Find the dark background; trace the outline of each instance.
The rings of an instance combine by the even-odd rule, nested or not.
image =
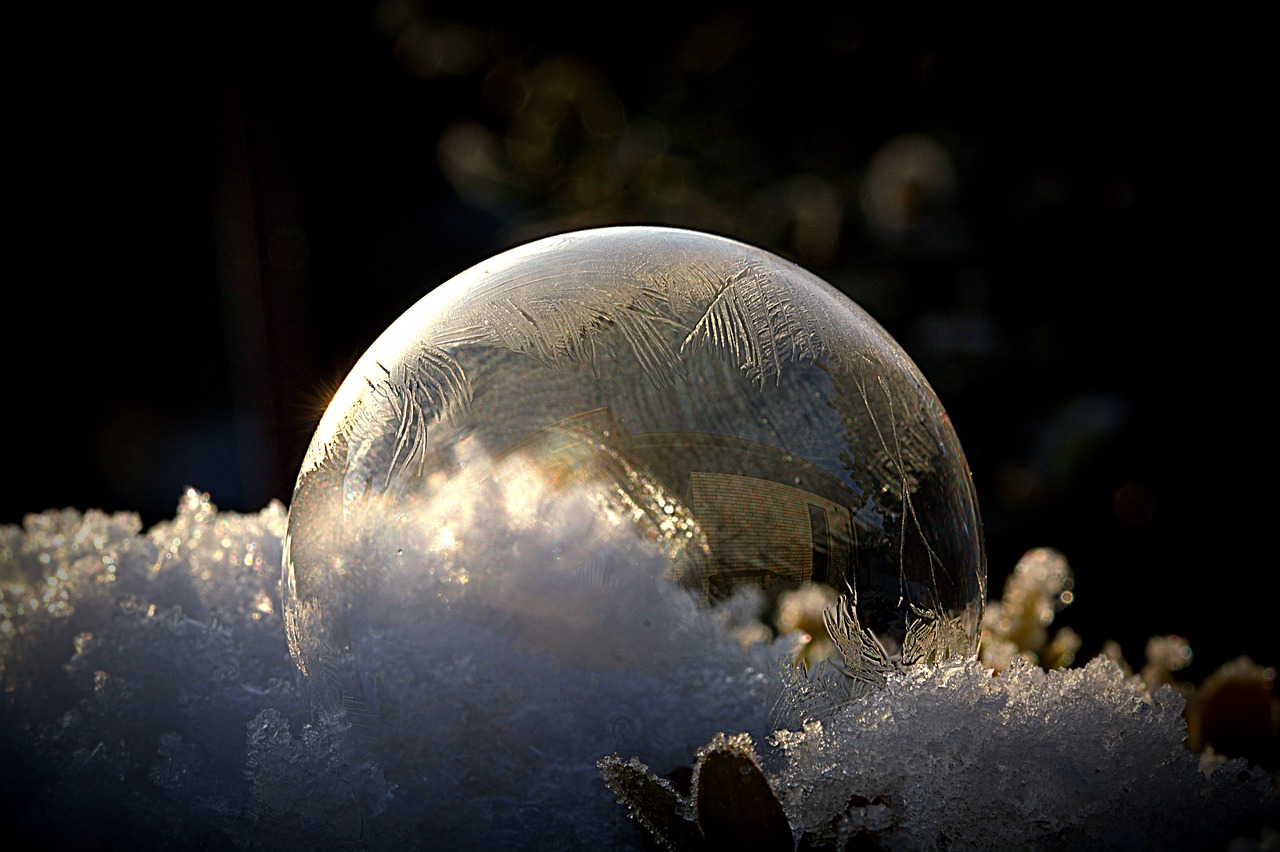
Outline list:
[[[171,6],[67,5],[22,11],[10,22],[6,119],[8,205],[3,414],[9,457],[0,524],[55,506],[139,511],[147,525],[172,516],[185,484],[209,491],[220,508],[254,512],[272,498],[284,500],[328,395],[378,332],[437,283],[501,249],[552,231],[637,221],[699,228],[761,245],[807,266],[861,302],[912,353],[948,408],[973,468],[986,525],[993,598],[1022,551],[1043,544],[1063,550],[1077,573],[1077,601],[1059,617],[1083,634],[1085,658],[1114,637],[1137,664],[1150,634],[1186,635],[1198,654],[1193,677],[1240,653],[1280,663],[1272,622],[1276,599],[1270,413],[1274,384],[1264,303],[1275,274],[1262,260],[1263,223],[1271,223],[1273,151],[1259,129],[1275,103],[1250,36],[1258,21],[1081,11],[967,16],[903,4],[747,7],[648,2],[600,15],[407,0],[329,4],[271,1]]]

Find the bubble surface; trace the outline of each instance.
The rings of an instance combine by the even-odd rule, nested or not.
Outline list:
[[[291,651],[323,712],[343,714],[385,753],[435,753],[438,765],[410,770],[419,779],[449,778],[434,825],[447,824],[449,795],[494,802],[492,819],[523,827],[550,818],[560,788],[601,790],[594,761],[606,754],[638,755],[660,771],[675,766],[718,731],[769,731],[778,614],[791,592],[823,588],[830,648],[855,670],[868,647],[890,662],[975,654],[987,571],[977,502],[960,443],[936,395],[904,351],[857,305],[818,277],[770,253],[724,238],[669,228],[617,227],[564,234],[503,252],[440,285],[397,320],[357,363],[328,408],[306,455],[292,500],[284,561],[284,604]],[[448,742],[459,735],[491,742],[493,765],[449,767]]]

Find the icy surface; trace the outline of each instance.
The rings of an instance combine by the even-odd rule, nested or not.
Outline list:
[[[135,515],[64,511],[29,516],[23,527],[0,527],[0,741],[6,845],[74,848],[381,849],[432,848],[642,848],[640,830],[606,790],[594,767],[636,724],[668,726],[673,741],[707,731],[680,760],[687,767],[716,733],[750,732],[797,837],[867,835],[888,848],[1225,848],[1232,837],[1259,838],[1259,822],[1278,825],[1271,779],[1238,761],[1226,762],[1208,779],[1197,770],[1197,756],[1183,750],[1179,698],[1165,688],[1152,693],[1105,661],[1047,674],[1016,658],[999,676],[975,662],[889,674],[884,687],[781,735],[773,748],[751,704],[710,705],[742,689],[715,693],[696,659],[655,667],[643,683],[610,685],[629,708],[615,742],[575,743],[573,728],[555,722],[558,707],[575,703],[573,692],[529,657],[521,668],[499,668],[475,635],[440,638],[475,646],[474,666],[451,677],[451,717],[421,720],[421,738],[403,737],[379,753],[352,725],[314,718],[287,648],[277,588],[285,511],[275,504],[254,515],[219,514],[205,496],[193,491],[182,497],[176,519],[143,532]],[[735,662],[738,682],[768,690],[778,679],[738,646],[729,620],[707,626],[705,650],[720,668]],[[601,794],[555,799],[555,789],[502,790],[498,775],[520,765],[550,772],[575,772]],[[620,751],[620,761],[638,760],[664,775],[663,755]],[[517,837],[491,820],[514,811],[523,830]],[[496,745],[496,730],[518,734],[518,753]],[[577,755],[596,751],[588,767],[565,768]],[[688,721],[693,695],[703,724]]]

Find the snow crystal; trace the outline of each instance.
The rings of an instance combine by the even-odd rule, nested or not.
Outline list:
[[[144,531],[136,515],[64,510],[29,516],[22,526],[0,527],[0,761],[9,846],[253,849],[336,848],[643,848],[647,840],[600,776],[595,764],[617,751],[619,765],[651,766],[663,776],[697,760],[683,712],[691,695],[732,705],[697,709],[716,725],[700,742],[749,731],[796,839],[810,849],[837,848],[861,838],[887,848],[1224,848],[1233,836],[1264,842],[1279,824],[1272,778],[1241,760],[1221,761],[1207,778],[1183,743],[1182,699],[1166,686],[1152,691],[1105,659],[1050,673],[1018,658],[997,675],[974,660],[895,672],[864,698],[822,708],[806,725],[769,736],[745,709],[768,702],[731,700],[732,691],[710,691],[696,662],[654,668],[637,684],[621,676],[607,686],[626,706],[609,741],[576,742],[573,726],[556,723],[557,709],[573,703],[575,684],[550,668],[497,669],[480,641],[467,669],[453,672],[452,716],[422,719],[381,745],[352,716],[315,717],[288,651],[280,605],[280,559],[286,511],[274,503],[255,515],[220,514],[204,494],[185,493],[174,519]],[[777,689],[783,679],[758,668],[774,646],[743,652],[731,609],[718,624],[717,667],[737,659],[738,691]],[[628,751],[627,726],[662,724],[685,731],[658,755]],[[550,781],[514,790],[501,779],[512,766],[594,787],[594,794],[567,797]],[[439,636],[440,642],[466,643],[469,637]]]
[[[1012,848],[1067,849],[1208,848],[1222,845],[1235,831],[1257,831],[1248,822],[1276,812],[1272,778],[1238,759],[1223,764],[1207,779],[1199,772],[1197,756],[1183,748],[1183,699],[1167,686],[1148,694],[1140,679],[1124,675],[1114,662],[1099,656],[1081,669],[1045,671],[1016,656],[999,675],[973,660],[891,674],[885,687],[827,719],[808,723],[801,731],[777,733],[774,740],[787,757],[777,785],[795,822],[817,841],[835,841],[838,849],[861,833],[873,833],[886,848]]]

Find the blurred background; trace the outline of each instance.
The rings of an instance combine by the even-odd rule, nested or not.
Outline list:
[[[993,597],[1024,550],[1045,544],[1063,551],[1076,572],[1076,602],[1059,617],[1084,636],[1084,660],[1113,638],[1138,665],[1148,635],[1177,632],[1196,650],[1193,678],[1239,653],[1280,663],[1271,612],[1278,596],[1269,512],[1274,455],[1264,421],[1273,382],[1259,297],[1272,277],[1260,260],[1275,148],[1264,146],[1261,52],[1250,47],[1251,22],[1121,12],[940,13],[910,4],[743,5],[652,2],[584,16],[546,6],[375,0],[325,4],[235,0],[218,4],[24,6],[10,25],[5,138],[9,140],[4,425],[10,451],[0,524],[55,506],[138,511],[147,525],[172,517],[184,485],[206,489],[223,510],[256,511],[272,498],[285,500],[325,402],[356,358],[392,320],[439,282],[506,247],[564,229],[631,222],[688,226],[758,244],[808,267],[856,299],[904,345],[943,398],[970,459],[985,519]]]

